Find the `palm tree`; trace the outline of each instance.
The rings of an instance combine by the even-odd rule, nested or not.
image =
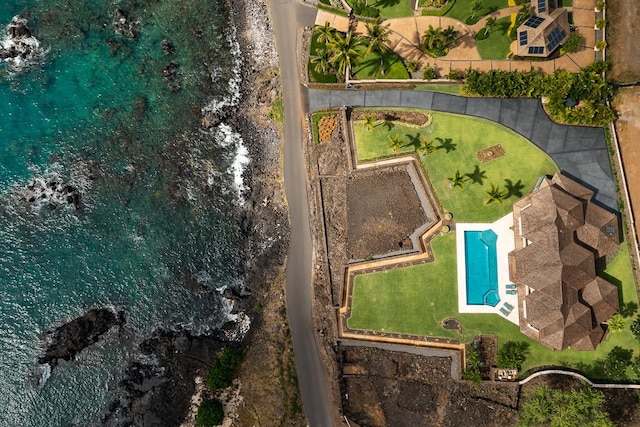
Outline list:
[[[447,28],[442,31],[443,40],[444,44],[444,47],[449,47],[447,46],[453,45],[457,42],[457,38],[459,35],[459,31],[455,30],[453,26],[448,26]]]
[[[317,49],[316,54],[310,58],[310,62],[315,65],[314,72],[326,74],[330,66],[330,62],[331,54],[328,49]]]
[[[372,131],[375,126],[375,123],[377,120],[376,116],[372,114],[368,114],[364,116],[365,122],[365,128],[370,132]]]
[[[317,25],[315,27],[315,31],[317,34],[317,38],[318,42],[323,43],[328,43],[333,40],[336,33],[336,29],[331,26],[329,22],[325,22],[325,26]]]
[[[490,184],[490,188],[484,192],[489,196],[489,199],[483,203],[486,205],[488,205],[496,201],[498,204],[502,204],[503,200],[507,195],[507,191],[499,187],[501,186],[495,186],[494,184]]]
[[[428,155],[437,152],[438,150],[433,141],[434,140],[423,138],[425,137],[421,137],[419,140],[420,144],[416,151],[423,153],[424,155]]]
[[[402,142],[398,134],[396,132],[395,136],[389,135],[388,136],[391,142],[390,143],[388,147],[393,149],[396,154],[398,153],[401,143]]]
[[[422,40],[424,49],[429,50],[437,50],[438,47],[441,46],[444,40],[443,41],[442,27],[434,28],[430,24],[429,27],[424,33]]]
[[[345,76],[345,80],[348,80],[349,75],[355,60],[360,54],[358,47],[362,46],[364,42],[363,38],[350,32],[343,36],[339,33],[327,45],[332,51],[330,62],[337,67],[338,74]]]
[[[475,17],[476,13],[480,11],[483,7],[482,0],[473,0],[471,8],[472,13],[473,12],[471,17],[472,21]]]
[[[391,51],[387,44],[389,43],[390,37],[390,32],[389,25],[382,25],[383,20],[380,18],[372,22],[367,22],[366,25],[368,35],[369,43],[368,47],[364,56],[368,55],[372,52],[378,52],[381,56]]]
[[[447,178],[452,184],[452,188],[456,188],[457,187],[461,189],[462,191],[464,188],[464,184],[465,178],[460,172],[458,169],[456,169],[454,177],[451,177]]]
[[[496,20],[497,21],[495,17],[488,17],[485,23],[485,31],[484,35],[487,35],[488,32],[492,31],[496,24]]]

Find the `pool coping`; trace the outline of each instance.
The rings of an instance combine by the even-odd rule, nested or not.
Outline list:
[[[509,279],[509,272],[508,253],[515,249],[513,229],[513,214],[509,213],[492,223],[456,223],[456,251],[458,295],[458,313],[471,313],[496,314],[508,320],[516,325],[519,325],[519,316],[517,295],[508,295],[506,285],[511,283]],[[496,245],[498,284],[498,291],[501,301],[494,307],[487,305],[467,305],[465,244],[464,240],[465,231],[485,231],[490,229],[495,232],[498,237]],[[513,307],[509,309],[504,304],[509,304]]]

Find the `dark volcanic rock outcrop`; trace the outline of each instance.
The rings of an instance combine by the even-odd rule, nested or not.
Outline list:
[[[0,38],[0,61],[9,62],[19,68],[26,67],[31,60],[41,55],[43,52],[40,47],[40,43],[33,35],[31,31],[27,26],[27,20],[19,16],[15,16],[6,28],[6,35]]]
[[[194,378],[198,375],[205,378],[217,351],[224,346],[223,340],[215,336],[194,336],[187,332],[157,331],[153,337],[143,342],[140,346],[141,357],[131,363],[127,369],[125,378],[121,383],[117,394],[102,422],[104,426],[115,427],[134,426],[180,426],[189,410],[192,395],[195,390]]]
[[[38,361],[41,364],[49,364],[52,368],[56,366],[59,360],[71,360],[74,356],[85,348],[98,341],[102,335],[115,326],[121,326],[125,323],[124,312],[115,312],[109,309],[104,308],[102,309],[94,309],[82,316],[74,319],[64,324],[53,331],[47,332],[47,337],[51,337],[51,341],[44,354]]]

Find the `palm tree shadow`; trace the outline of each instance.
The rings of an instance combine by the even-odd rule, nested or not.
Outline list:
[[[416,150],[421,146],[420,136],[420,132],[415,135],[406,134],[404,135],[408,138],[408,142],[402,147],[406,147],[411,146]]]
[[[507,194],[505,198],[509,198],[513,196],[519,198],[523,197],[522,189],[525,187],[520,180],[514,183],[511,179],[504,179],[505,183],[505,187],[507,191]]]
[[[482,185],[485,178],[486,180],[486,171],[484,170],[480,170],[479,165],[475,165],[473,172],[465,174],[471,181],[471,183],[474,183]]]
[[[436,138],[436,140],[440,142],[440,145],[436,148],[439,149],[437,150],[444,149],[447,154],[451,151],[455,151],[457,144],[453,143],[451,138],[441,139],[443,138]]]

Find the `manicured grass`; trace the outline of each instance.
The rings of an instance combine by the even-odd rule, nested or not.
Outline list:
[[[477,41],[477,45],[478,51],[483,59],[505,59],[510,51],[509,47],[512,42],[508,35],[508,30],[511,24],[511,17],[505,17],[496,21],[496,25],[492,31],[490,31],[486,39]],[[484,32],[483,28],[480,32]]]
[[[429,91],[445,93],[459,95],[461,94],[461,90],[462,84],[428,84],[418,85],[414,88],[417,90]]]
[[[458,20],[464,22],[474,14],[471,9],[473,0],[455,0],[455,4],[445,16],[447,16]],[[483,0],[483,9],[476,13],[474,19],[475,21],[492,12],[508,7],[507,0]]]
[[[380,16],[385,19],[413,16],[413,11],[410,6],[410,0],[380,0],[374,3],[371,3],[372,6],[378,8],[380,13]]]
[[[486,205],[488,198],[486,191],[491,184],[505,188],[506,179],[519,186],[521,195],[530,193],[541,175],[556,173],[558,169],[552,159],[523,137],[503,126],[487,120],[454,114],[437,112],[429,112],[433,117],[432,123],[424,129],[397,123],[378,123],[371,132],[364,128],[364,122],[355,122],[353,125],[358,157],[360,161],[389,157],[396,155],[390,145],[389,135],[398,135],[403,141],[397,154],[416,153],[416,146],[409,143],[422,137],[434,141],[436,146],[442,146],[437,152],[422,157],[422,164],[443,209],[452,213],[458,222],[492,222],[511,211],[512,204],[521,197],[513,193],[500,204],[496,202]],[[500,143],[505,152],[505,156],[483,163],[479,162],[475,152]],[[464,189],[453,188],[448,178],[454,176],[456,169],[465,177]]]
[[[396,55],[387,55],[384,59],[386,71],[384,75],[381,73],[380,56],[378,53],[372,52],[364,58],[358,60],[352,72],[354,79],[408,79],[409,75],[401,59]],[[364,54],[366,52],[362,49]]]
[[[476,334],[498,335],[499,346],[510,340],[529,342],[530,347],[527,359],[523,366],[523,371],[539,366],[564,366],[579,368],[605,358],[615,345],[634,350],[634,356],[639,354],[640,350],[638,343],[628,330],[618,333],[610,333],[605,341],[599,345],[596,351],[577,351],[569,349],[559,352],[550,350],[519,332],[518,326],[495,314],[462,314],[457,312],[457,284],[455,250],[455,232],[433,238],[432,245],[435,262],[381,272],[355,276],[352,311],[348,324],[350,328],[453,338],[469,343]],[[625,246],[605,271],[612,282],[619,281],[622,289],[622,297],[625,302],[638,302],[627,250]],[[463,334],[442,328],[438,322],[453,316],[462,323]],[[629,378],[635,378],[634,374],[629,370]],[[629,324],[635,316],[628,319]]]

